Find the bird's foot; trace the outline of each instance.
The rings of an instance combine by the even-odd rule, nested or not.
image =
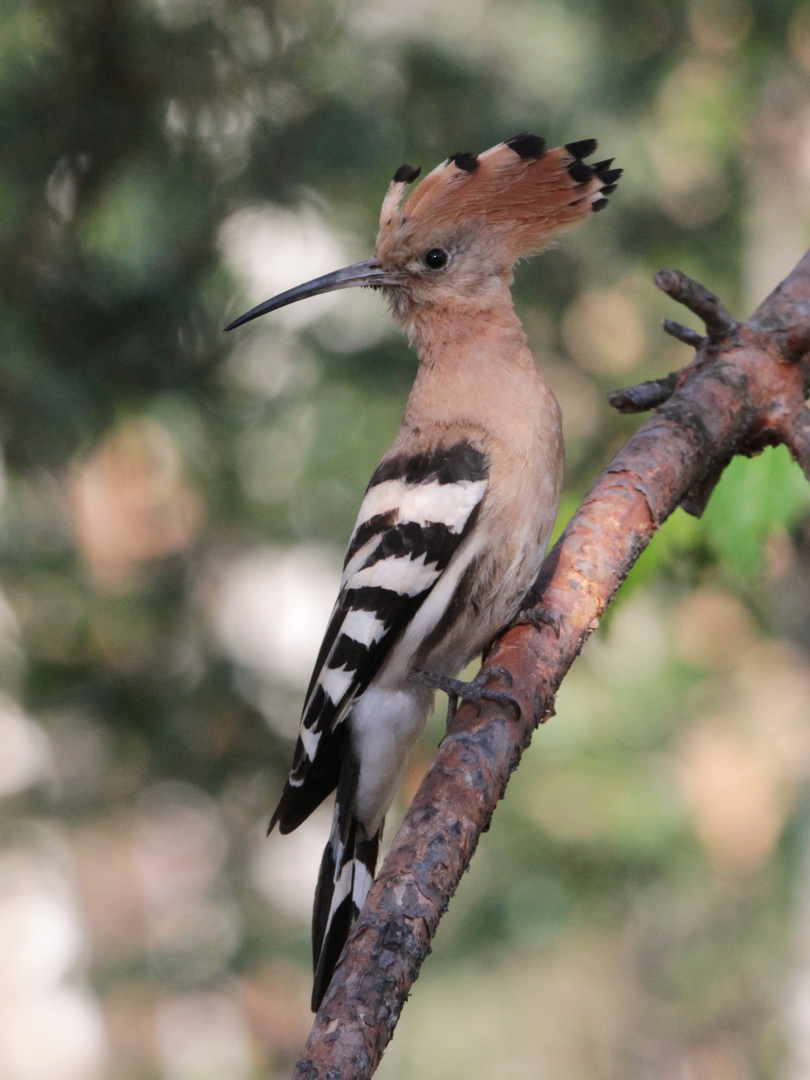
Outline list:
[[[449,728],[455,716],[459,698],[477,705],[479,711],[484,700],[493,701],[505,707],[511,707],[519,719],[521,715],[521,708],[517,701],[507,692],[488,688],[486,684],[492,678],[501,678],[510,688],[513,681],[511,673],[503,667],[494,666],[483,669],[476,678],[468,682],[427,671],[413,671],[408,676],[410,680],[445,692],[448,697],[447,727]]]
[[[516,617],[512,625],[531,625],[538,631],[547,626],[551,628],[555,638],[559,639],[561,630],[560,619],[544,607],[529,607],[520,611]]]

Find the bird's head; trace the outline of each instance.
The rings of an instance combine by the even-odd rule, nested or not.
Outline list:
[[[548,150],[540,137],[523,133],[480,154],[462,153],[453,155],[428,174],[407,198],[407,190],[420,171],[405,164],[398,169],[383,202],[378,236],[373,257],[294,288],[255,307],[228,326],[228,330],[261,315],[310,296],[353,286],[382,288],[388,294],[395,315],[406,322],[418,311],[447,306],[486,304],[487,295],[509,283],[516,260],[547,247],[556,233],[572,226],[604,206],[621,173],[609,160],[590,166],[582,160],[595,152],[596,140],[585,140]]]

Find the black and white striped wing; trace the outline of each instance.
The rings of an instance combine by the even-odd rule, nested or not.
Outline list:
[[[466,441],[450,447],[405,458],[395,456],[384,460],[371,478],[346,555],[340,592],[324,638],[307,695],[292,771],[270,827],[278,822],[283,833],[296,828],[337,786],[347,733],[342,723],[356,697],[367,688],[414,616],[441,577],[477,519],[487,487],[488,462],[485,454]]]

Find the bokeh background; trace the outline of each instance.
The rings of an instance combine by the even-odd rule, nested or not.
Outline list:
[[[514,295],[535,352],[564,406],[569,461],[562,524],[597,472],[639,423],[606,407],[608,390],[682,366],[690,351],[659,333],[661,315],[691,321],[650,283],[661,264],[698,277],[743,317],[787,274],[810,242],[810,4],[781,0],[155,0],[2,0],[0,10],[0,744],[0,1080],[274,1080],[287,1075],[310,1026],[309,904],[330,814],[327,809],[288,838],[264,835],[291,758],[303,690],[334,595],[342,554],[368,476],[393,435],[416,364],[377,296],[354,290],[307,302],[226,336],[223,324],[272,293],[370,254],[381,197],[403,160],[429,168],[455,150],[480,150],[527,128],[556,143],[594,136],[627,172],[607,211],[519,270]],[[700,523],[676,513],[642,559],[559,695],[558,716],[539,731],[457,894],[379,1074],[386,1079],[802,1080],[810,1075],[810,526],[807,485],[785,455],[773,452],[731,466]],[[441,715],[430,723],[389,824],[389,838],[443,731]]]

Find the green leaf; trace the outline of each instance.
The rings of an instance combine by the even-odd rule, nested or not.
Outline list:
[[[775,527],[791,530],[810,505],[810,489],[800,469],[792,460],[784,447],[778,447],[752,459],[737,457],[728,466],[710,500],[702,519],[703,536],[708,547],[732,576],[738,579],[750,579],[761,571],[764,541]]]

